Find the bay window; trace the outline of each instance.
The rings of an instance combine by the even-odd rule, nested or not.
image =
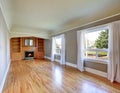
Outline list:
[[[109,32],[107,27],[98,29],[91,30],[87,30],[84,34],[84,51],[83,49],[84,53],[84,58],[87,59],[98,60],[103,61],[107,61],[108,59],[108,34]]]

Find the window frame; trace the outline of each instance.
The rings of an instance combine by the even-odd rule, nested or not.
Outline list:
[[[61,53],[57,53],[56,51],[58,48],[56,46],[56,39],[57,39],[61,38],[61,40],[63,40],[62,39],[61,36],[56,36],[55,39],[55,47],[54,52],[55,50],[55,55],[61,55]],[[61,45],[62,43],[62,41],[61,41]],[[59,50],[62,51],[62,49]]]
[[[87,61],[94,62],[99,63],[108,64],[108,60],[98,59],[98,52],[107,52],[108,55],[108,52],[109,46],[108,49],[95,49],[91,48],[93,49],[87,48],[84,46],[83,52],[86,53],[84,52],[91,51],[96,52],[96,55],[95,53],[96,58],[89,58],[85,56],[87,55],[84,55],[84,60]],[[102,26],[92,28],[85,30],[83,34],[84,38],[83,41],[85,46],[86,41],[85,43],[86,40],[85,37],[86,32],[87,33],[96,32],[97,31],[104,30],[108,30],[109,32],[109,27],[106,25]],[[108,39],[109,39],[109,38],[108,37]],[[108,41],[109,43],[109,40]],[[97,61],[98,62],[96,62],[96,61]]]

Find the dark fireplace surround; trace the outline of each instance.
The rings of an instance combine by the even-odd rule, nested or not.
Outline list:
[[[34,51],[25,51],[25,59],[28,60],[34,59]]]

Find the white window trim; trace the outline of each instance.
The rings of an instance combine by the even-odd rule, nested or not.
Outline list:
[[[86,29],[85,29],[84,33],[94,32],[97,31],[109,29],[109,28],[108,24],[104,25],[103,25],[90,28]]]
[[[55,48],[55,54],[57,55],[61,55],[61,53],[56,53],[56,50],[59,48]],[[60,50],[62,50],[61,48]]]
[[[89,49],[83,49],[86,51],[93,51],[102,52],[100,51],[104,52],[108,52],[108,49],[91,49],[87,48]]]
[[[57,56],[61,56],[61,54],[57,53],[54,54]]]
[[[107,64],[108,62],[108,60],[103,60],[98,58],[97,55],[98,54],[96,54],[96,58],[89,58],[85,56],[84,57],[85,60],[90,61],[95,61],[96,63],[96,61],[100,63],[106,62],[104,63]],[[95,51],[97,53],[100,52],[108,52],[108,49],[85,49],[84,52],[89,51]]]
[[[98,31],[103,30],[109,29],[109,27],[106,23],[106,25],[97,26],[95,27],[89,28],[84,31],[84,35],[87,33]],[[87,61],[93,62],[98,63],[108,64],[108,60],[104,60],[96,58],[88,58],[84,56],[84,60]],[[108,52],[108,49],[85,49],[84,47],[84,53],[85,51],[89,51],[102,52]],[[97,54],[96,55],[97,57]],[[96,61],[97,61],[98,62],[96,62]]]

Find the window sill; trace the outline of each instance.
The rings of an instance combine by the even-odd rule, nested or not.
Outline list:
[[[61,56],[61,54],[56,53],[53,55],[60,56]]]
[[[86,58],[83,60],[88,61],[90,61],[91,62],[104,64],[108,64],[108,61],[107,60],[103,60],[95,59]]]

